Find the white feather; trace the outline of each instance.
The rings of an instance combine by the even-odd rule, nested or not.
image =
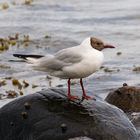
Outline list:
[[[33,63],[32,67],[36,70],[48,72],[50,75],[62,78],[82,78],[86,77],[90,75],[99,69],[103,62],[104,57],[102,52],[95,49],[90,45],[90,38],[86,38],[81,44],[81,45],[65,49],[62,50],[58,52],[54,55],[48,55],[44,57],[37,60],[31,59],[29,61]]]

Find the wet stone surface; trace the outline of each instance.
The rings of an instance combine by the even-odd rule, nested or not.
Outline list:
[[[101,98],[96,97],[96,101],[92,100],[85,100],[81,103],[80,100],[75,101],[69,101],[66,96],[67,90],[64,88],[52,88],[47,90],[41,91],[37,93],[22,97],[11,102],[6,105],[0,109],[0,125],[1,123],[0,131],[0,135],[3,140],[17,140],[21,139],[26,140],[59,140],[57,139],[65,140],[77,137],[86,137],[90,138],[94,140],[138,140],[136,129],[126,116],[121,110],[114,106],[107,103],[100,99]],[[72,94],[81,96],[77,89],[72,89]],[[26,109],[24,105],[28,106],[30,103],[30,109]]]

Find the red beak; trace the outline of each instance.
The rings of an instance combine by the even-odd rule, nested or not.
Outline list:
[[[114,46],[107,44],[108,45],[104,45],[104,48],[116,48]]]

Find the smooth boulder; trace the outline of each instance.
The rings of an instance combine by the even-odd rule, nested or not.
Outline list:
[[[69,101],[66,96],[67,90],[63,88],[52,88],[47,90],[46,90],[17,99],[9,103],[0,109],[0,138],[3,140],[67,140],[71,138],[80,137],[86,137],[90,138],[94,140],[138,140],[138,136],[135,128],[129,120],[123,111],[122,111],[116,107],[109,104],[105,102],[99,98],[96,98],[96,100],[88,100],[80,101],[82,100],[73,101]],[[82,92],[74,89],[71,94],[80,94]]]
[[[109,93],[105,100],[109,103],[114,105],[126,112],[140,112],[140,87],[129,86],[126,84],[123,85],[123,86]]]

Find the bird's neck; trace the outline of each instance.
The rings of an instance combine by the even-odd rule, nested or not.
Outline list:
[[[90,37],[88,38],[86,38],[81,44],[82,47],[89,48],[87,47],[91,48],[90,47],[92,48],[90,42]]]

